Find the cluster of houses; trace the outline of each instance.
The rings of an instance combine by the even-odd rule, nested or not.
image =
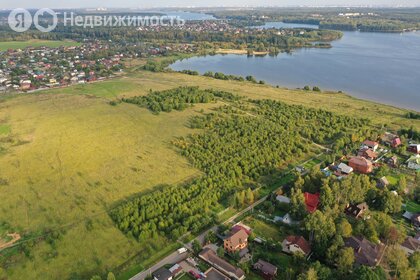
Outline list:
[[[0,91],[14,90],[15,91],[27,91],[42,88],[48,88],[73,84],[91,82],[106,77],[109,73],[117,71],[122,68],[121,60],[125,55],[116,52],[115,54],[109,57],[100,57],[98,53],[110,51],[110,46],[98,42],[75,46],[54,48],[46,47],[29,47],[25,49],[8,50],[4,52],[0,53]]]
[[[381,138],[381,143],[386,147],[380,149],[380,143],[375,141],[365,140],[358,151],[356,156],[352,156],[347,162],[341,162],[337,164],[334,164],[324,169],[324,173],[330,175],[333,173],[338,177],[345,177],[354,172],[362,174],[369,174],[373,172],[374,168],[380,165],[379,160],[381,159],[392,168],[398,167],[398,157],[394,155],[387,158],[388,148],[397,148],[402,145],[401,140],[398,135],[386,132]],[[407,168],[417,171],[420,170],[420,144],[408,144],[407,151],[413,154],[406,162]]]

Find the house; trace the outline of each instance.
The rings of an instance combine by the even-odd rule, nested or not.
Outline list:
[[[392,167],[397,167],[398,163],[398,157],[396,156],[392,156],[392,157],[387,159],[387,164]]]
[[[175,277],[178,276],[183,270],[183,268],[178,264],[173,265],[170,269],[169,267],[170,274],[171,273],[173,278],[177,278]]]
[[[225,251],[229,253],[233,253],[238,252],[244,249],[248,246],[248,236],[247,232],[243,229],[241,229],[233,233],[228,237],[224,239],[224,247]]]
[[[345,209],[345,213],[348,215],[353,217],[357,219],[358,218],[362,217],[369,208],[368,209],[368,205],[364,202],[363,203],[357,204],[348,204],[346,208]]]
[[[417,251],[420,251],[420,241],[417,239],[410,236],[408,236],[405,240],[400,246],[406,253],[406,254],[410,256],[411,255]]]
[[[237,280],[241,280],[245,279],[245,275],[244,271],[239,268],[235,267],[225,260],[221,258],[211,249],[207,247],[203,249],[201,253],[199,255],[200,258],[205,261],[224,274],[232,279]]]
[[[243,230],[248,234],[248,236],[251,234],[252,230],[249,226],[247,226],[241,222],[240,222],[236,224],[231,228],[231,234],[233,234],[237,232],[242,229]]]
[[[269,280],[274,279],[277,274],[277,267],[271,264],[260,259],[260,260],[253,265],[253,268],[258,271],[262,275],[264,279]]]
[[[309,244],[305,239],[304,237],[291,235],[292,236],[287,236],[285,240],[282,243],[282,250],[287,253],[291,254],[300,253],[306,256],[310,255],[311,249],[311,248]]]
[[[338,171],[340,171],[340,172],[345,174],[349,174],[353,172],[353,168],[344,163],[340,163],[338,166]]]
[[[349,163],[349,164],[355,171],[363,174],[367,174],[372,172],[373,170],[373,165],[371,161],[363,157],[352,157]]]
[[[173,278],[172,273],[169,271],[170,270],[164,267],[162,267],[160,268],[154,272],[152,274],[154,280],[172,280]]]
[[[282,195],[277,195],[276,198],[277,201],[281,203],[290,204],[290,198],[287,197]]]
[[[380,178],[377,183],[378,186],[381,187],[385,187],[389,185],[390,184],[387,178],[385,176],[381,178]]]
[[[306,207],[308,212],[311,213],[315,212],[317,209],[319,202],[319,198],[320,194],[319,193],[313,194],[306,192],[304,194]]]
[[[225,275],[220,272],[214,268],[212,267],[211,267],[204,273],[206,280],[230,280],[230,278],[225,276]]]
[[[20,86],[21,90],[29,90],[31,87],[31,81],[29,80],[23,80],[20,84],[21,88]]]
[[[420,170],[420,155],[414,155],[416,156],[412,156],[407,162],[407,167],[410,169],[416,170]]]
[[[418,232],[419,230],[420,232],[420,213],[416,213],[418,214],[412,214],[411,218],[411,222]]]
[[[376,266],[381,262],[382,256],[384,252],[385,246],[381,244],[376,245],[368,241],[367,239],[359,237],[353,237],[353,236],[345,240],[345,246],[354,249],[355,264],[359,265],[363,265],[372,267]]]
[[[363,148],[359,151],[358,155],[359,157],[363,157],[369,160],[373,160],[377,158],[378,158],[378,154],[369,148]]]
[[[373,141],[367,140],[366,140],[362,143],[362,147],[367,147],[373,150],[374,151],[376,151],[378,149],[379,145],[379,143]]]
[[[389,147],[395,148],[401,145],[402,144],[401,140],[398,135],[393,134],[388,132],[386,132],[381,138],[382,141],[384,145],[391,146]]]
[[[420,144],[410,144],[407,149],[407,151],[417,154],[420,154]]]

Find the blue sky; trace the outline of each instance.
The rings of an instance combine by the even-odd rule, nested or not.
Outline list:
[[[19,7],[24,8],[37,8],[41,7],[56,8],[98,7],[136,7],[145,8],[149,7],[198,6],[244,6],[248,5],[255,6],[286,6],[307,5],[312,6],[335,5],[371,5],[376,6],[380,5],[393,6],[420,6],[420,0],[333,0],[202,0],[200,1],[194,0],[111,0],[0,0],[0,8],[15,8]]]

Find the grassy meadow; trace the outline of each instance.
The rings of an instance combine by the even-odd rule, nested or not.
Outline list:
[[[45,46],[54,48],[62,46],[75,46],[80,45],[79,43],[72,41],[60,41],[40,40],[30,40],[26,41],[14,41],[0,42],[0,51],[4,51],[10,49],[23,49],[27,47],[36,47]]]
[[[13,230],[25,235],[24,240],[46,236],[45,230],[53,230],[61,232],[59,237],[49,242],[37,242],[29,249],[30,254],[17,253],[18,249],[10,249],[0,252],[0,261],[4,258],[4,270],[8,279],[88,279],[92,274],[129,269],[135,265],[139,269],[144,268],[156,252],[172,243],[162,238],[146,243],[139,243],[121,233],[114,225],[106,212],[120,201],[164,184],[173,184],[201,174],[198,170],[191,167],[187,160],[176,152],[170,142],[177,137],[185,136],[192,132],[187,126],[189,118],[203,110],[207,112],[219,104],[200,104],[181,112],[162,113],[157,116],[145,109],[126,103],[110,106],[109,101],[121,97],[147,94],[151,90],[162,90],[184,85],[225,90],[252,98],[267,98],[281,100],[287,103],[325,109],[344,114],[371,118],[374,125],[385,123],[392,127],[413,126],[420,130],[420,121],[404,119],[405,110],[361,100],[337,93],[307,93],[296,90],[277,89],[267,85],[258,85],[249,83],[217,80],[210,78],[173,73],[157,73],[138,71],[107,81],[17,96],[0,101],[0,149],[2,141],[9,143],[0,155],[0,222],[7,222]]]
[[[141,251],[142,246],[151,245],[134,243],[115,228],[106,211],[118,201],[139,193],[150,190],[159,185],[181,182],[193,176],[197,176],[201,173],[190,166],[186,159],[177,154],[170,142],[174,137],[187,135],[190,131],[186,126],[187,120],[199,109],[207,109],[215,104],[202,105],[186,111],[156,116],[148,111],[129,104],[110,106],[105,99],[82,95],[38,94],[14,98],[0,104],[0,121],[7,122],[16,144],[8,146],[6,151],[0,157],[0,190],[2,201],[0,205],[0,221],[8,222],[15,231],[37,237],[47,230],[62,229],[63,234],[53,246],[43,241],[31,249],[31,258],[18,258],[19,265],[10,265],[7,270],[10,279],[24,279],[30,274],[36,279],[64,279],[74,272],[90,272],[99,267],[113,269]]]

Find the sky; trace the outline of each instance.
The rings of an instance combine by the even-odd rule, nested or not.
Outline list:
[[[23,8],[38,8],[42,7],[49,8],[72,8],[119,7],[123,8],[127,7],[134,8],[172,7],[183,7],[194,6],[198,7],[233,6],[296,6],[300,5],[311,6],[328,6],[332,5],[347,6],[353,5],[354,6],[364,5],[381,6],[420,6],[420,0],[199,0],[112,0],[0,0],[0,9]]]

